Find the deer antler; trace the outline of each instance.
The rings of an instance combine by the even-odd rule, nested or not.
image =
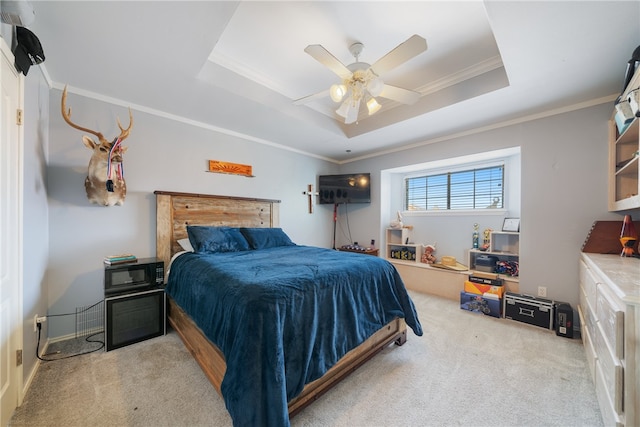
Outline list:
[[[119,138],[122,141],[128,137],[133,124],[133,118],[131,110],[131,108],[129,108],[129,113],[130,123],[127,129],[124,129],[121,124],[119,118],[117,118],[117,124],[121,131]]]
[[[66,84],[62,95],[61,104],[61,109],[62,115],[65,121],[72,127],[78,130],[82,131],[87,132],[96,136],[101,142],[106,141],[102,133],[86,128],[80,126],[73,123],[70,118],[71,112],[71,108],[68,108],[68,112],[66,106],[67,87]]]
[[[61,101],[61,107],[62,115],[65,121],[72,127],[78,130],[86,132],[94,135],[102,142],[107,142],[104,137],[102,133],[80,126],[72,122],[70,118],[71,114],[71,108],[66,108],[67,85],[65,85]],[[128,137],[133,124],[133,118],[132,113],[129,107],[129,113],[130,123],[128,128],[124,129],[118,117],[117,119],[117,124],[121,131],[120,135],[118,138],[122,141]]]

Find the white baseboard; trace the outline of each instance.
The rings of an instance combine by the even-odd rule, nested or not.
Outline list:
[[[32,369],[27,377],[25,382],[23,378],[23,386],[19,398],[19,406],[22,404],[23,400],[27,393],[32,383],[39,368],[41,363],[41,359],[36,359],[36,360]],[[39,356],[46,354],[46,351],[50,342],[48,338],[41,349]]]
[[[42,361],[37,358],[33,368],[26,379],[26,381],[23,380],[23,386],[18,399],[18,406],[20,406],[30,387],[33,381]],[[45,342],[40,351],[39,356],[41,357],[46,354],[49,344],[53,343],[77,338],[76,333],[66,335],[53,338],[54,339],[47,338]]]
[[[48,343],[51,343],[63,341],[76,338],[76,334],[74,333],[70,334],[64,335],[63,336],[59,336],[54,338],[48,339]]]

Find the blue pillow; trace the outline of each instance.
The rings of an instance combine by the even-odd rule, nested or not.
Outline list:
[[[295,245],[281,228],[241,228],[240,230],[246,239],[249,245],[253,249],[263,249],[282,246],[293,246]]]
[[[187,226],[187,231],[190,242],[196,252],[203,253],[213,253],[228,252],[245,251],[250,249],[249,244],[238,228],[206,226]]]

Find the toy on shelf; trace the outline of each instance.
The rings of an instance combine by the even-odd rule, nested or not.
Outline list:
[[[623,247],[622,251],[621,256],[626,257],[634,257],[634,252],[633,248],[637,240],[637,235],[632,219],[630,215],[625,215],[623,221],[620,237],[620,241]]]
[[[436,249],[435,244],[433,245],[423,245],[424,249],[424,251],[421,257],[421,262],[424,263],[428,264],[432,264],[436,263],[437,260],[434,254],[434,253]]]
[[[471,246],[475,249],[478,249],[479,247],[479,235],[478,228],[479,230],[479,225],[478,223],[474,223],[473,225],[474,229],[473,234],[473,246]]]
[[[390,226],[391,228],[395,229],[399,229],[403,228],[403,223],[402,219],[403,219],[400,211],[397,211],[397,219],[393,221],[391,221]]]
[[[491,233],[493,230],[489,228],[488,228],[483,231],[483,243],[480,247],[479,249],[483,251],[485,251],[489,250],[490,246],[491,238]]]

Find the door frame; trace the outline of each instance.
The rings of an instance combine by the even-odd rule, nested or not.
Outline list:
[[[17,125],[17,138],[15,154],[12,159],[17,168],[14,174],[16,178],[15,186],[16,196],[14,212],[17,231],[15,241],[11,243],[15,248],[15,257],[11,268],[15,269],[15,276],[17,283],[14,296],[17,304],[13,313],[15,325],[15,334],[11,334],[13,347],[11,353],[24,348],[23,293],[24,280],[23,271],[24,264],[23,243],[23,225],[24,157],[24,120],[22,125]],[[0,48],[2,60],[10,65],[10,69],[15,71],[15,81],[17,88],[16,108],[24,111],[24,76],[15,70],[13,64],[15,59],[10,47],[4,38],[0,38]],[[17,407],[22,404],[24,396],[24,362],[16,366],[14,355],[12,366],[13,370],[10,374],[16,383],[15,387],[17,395]]]

